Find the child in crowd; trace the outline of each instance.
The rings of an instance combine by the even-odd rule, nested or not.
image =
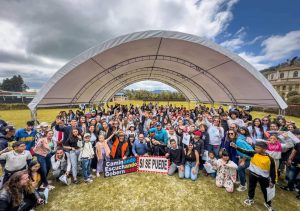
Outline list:
[[[100,134],[98,138],[98,142],[96,144],[96,148],[97,164],[96,176],[98,177],[101,175],[99,174],[103,172],[104,161],[106,161],[110,160],[110,153],[111,151],[107,143],[108,140],[105,140],[105,139],[104,135]]]
[[[89,183],[93,182],[92,177],[90,170],[91,162],[94,155],[94,152],[92,144],[90,141],[91,136],[90,133],[85,133],[84,136],[84,141],[82,144],[81,150],[80,152],[79,159],[81,162],[83,175],[84,177],[84,182]]]
[[[214,168],[217,170],[216,183],[217,187],[223,187],[225,188],[227,192],[232,193],[234,190],[234,183],[236,182],[236,178],[237,176],[236,169],[239,167],[232,161],[230,161],[229,156],[229,154],[225,151],[223,151],[222,154],[221,158],[217,160],[217,161],[213,163]]]
[[[279,162],[281,158],[282,148],[280,141],[278,140],[276,135],[275,134],[271,134],[268,139],[267,144],[268,148],[267,146],[266,154],[267,153],[273,158],[275,162],[276,170],[277,171],[279,167]]]
[[[204,166],[205,170],[207,174],[208,175],[214,178],[216,177],[216,170],[213,169],[213,163],[217,162],[217,160],[215,156],[213,151],[209,151],[208,154],[208,158],[205,163]]]

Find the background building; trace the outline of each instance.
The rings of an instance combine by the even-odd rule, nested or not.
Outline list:
[[[112,102],[117,102],[124,101],[128,100],[128,97],[124,94],[126,93],[121,92],[117,92],[119,93],[116,93],[112,99]]]
[[[300,94],[300,88],[299,90],[300,82],[300,58],[295,57],[291,60],[289,60],[285,63],[278,65],[279,66],[269,68],[261,71],[262,74],[266,77],[281,96],[285,99],[287,99],[287,94],[292,91],[296,91]]]
[[[0,90],[0,104],[9,104],[13,103],[20,104],[18,103],[26,104],[30,103],[35,96],[36,94],[36,92],[18,92],[6,91]]]

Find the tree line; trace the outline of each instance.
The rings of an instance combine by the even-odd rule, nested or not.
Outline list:
[[[29,89],[29,88],[25,83],[22,77],[23,76],[17,75],[12,76],[14,77],[9,78],[5,78],[1,84],[0,82],[0,90],[7,91],[22,92],[27,90],[25,89]]]
[[[186,100],[185,96],[181,93],[179,92],[161,91],[158,93],[153,92],[145,90],[123,90],[122,92],[127,96],[129,100],[150,100],[157,101],[162,100],[167,101],[182,101]]]

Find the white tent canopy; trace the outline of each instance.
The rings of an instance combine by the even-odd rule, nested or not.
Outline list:
[[[215,103],[241,105],[251,105],[265,107],[278,107],[285,110],[287,105],[263,75],[239,56],[212,42],[200,37],[188,34],[170,31],[144,31],[121,36],[107,41],[84,52],[76,57],[56,72],[52,78],[47,82],[29,105],[29,108],[33,111],[38,107],[45,107],[69,105],[84,103],[96,103],[109,101],[117,91],[135,82],[146,80],[153,80],[162,82],[171,86],[183,93],[187,100],[205,103]]]

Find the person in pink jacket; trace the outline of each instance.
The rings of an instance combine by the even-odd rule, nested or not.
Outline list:
[[[274,159],[276,167],[276,170],[278,170],[279,164],[279,160],[281,159],[282,147],[281,143],[280,142],[275,134],[271,134],[268,139],[267,144],[268,147],[266,151],[270,156]]]
[[[97,142],[95,147],[96,147],[97,164],[96,173],[96,174],[98,178],[103,171],[104,161],[106,161],[110,160],[110,153],[111,151],[107,143],[112,137],[114,134],[107,139],[105,141],[105,138],[103,134],[100,134],[98,138],[98,142]]]

